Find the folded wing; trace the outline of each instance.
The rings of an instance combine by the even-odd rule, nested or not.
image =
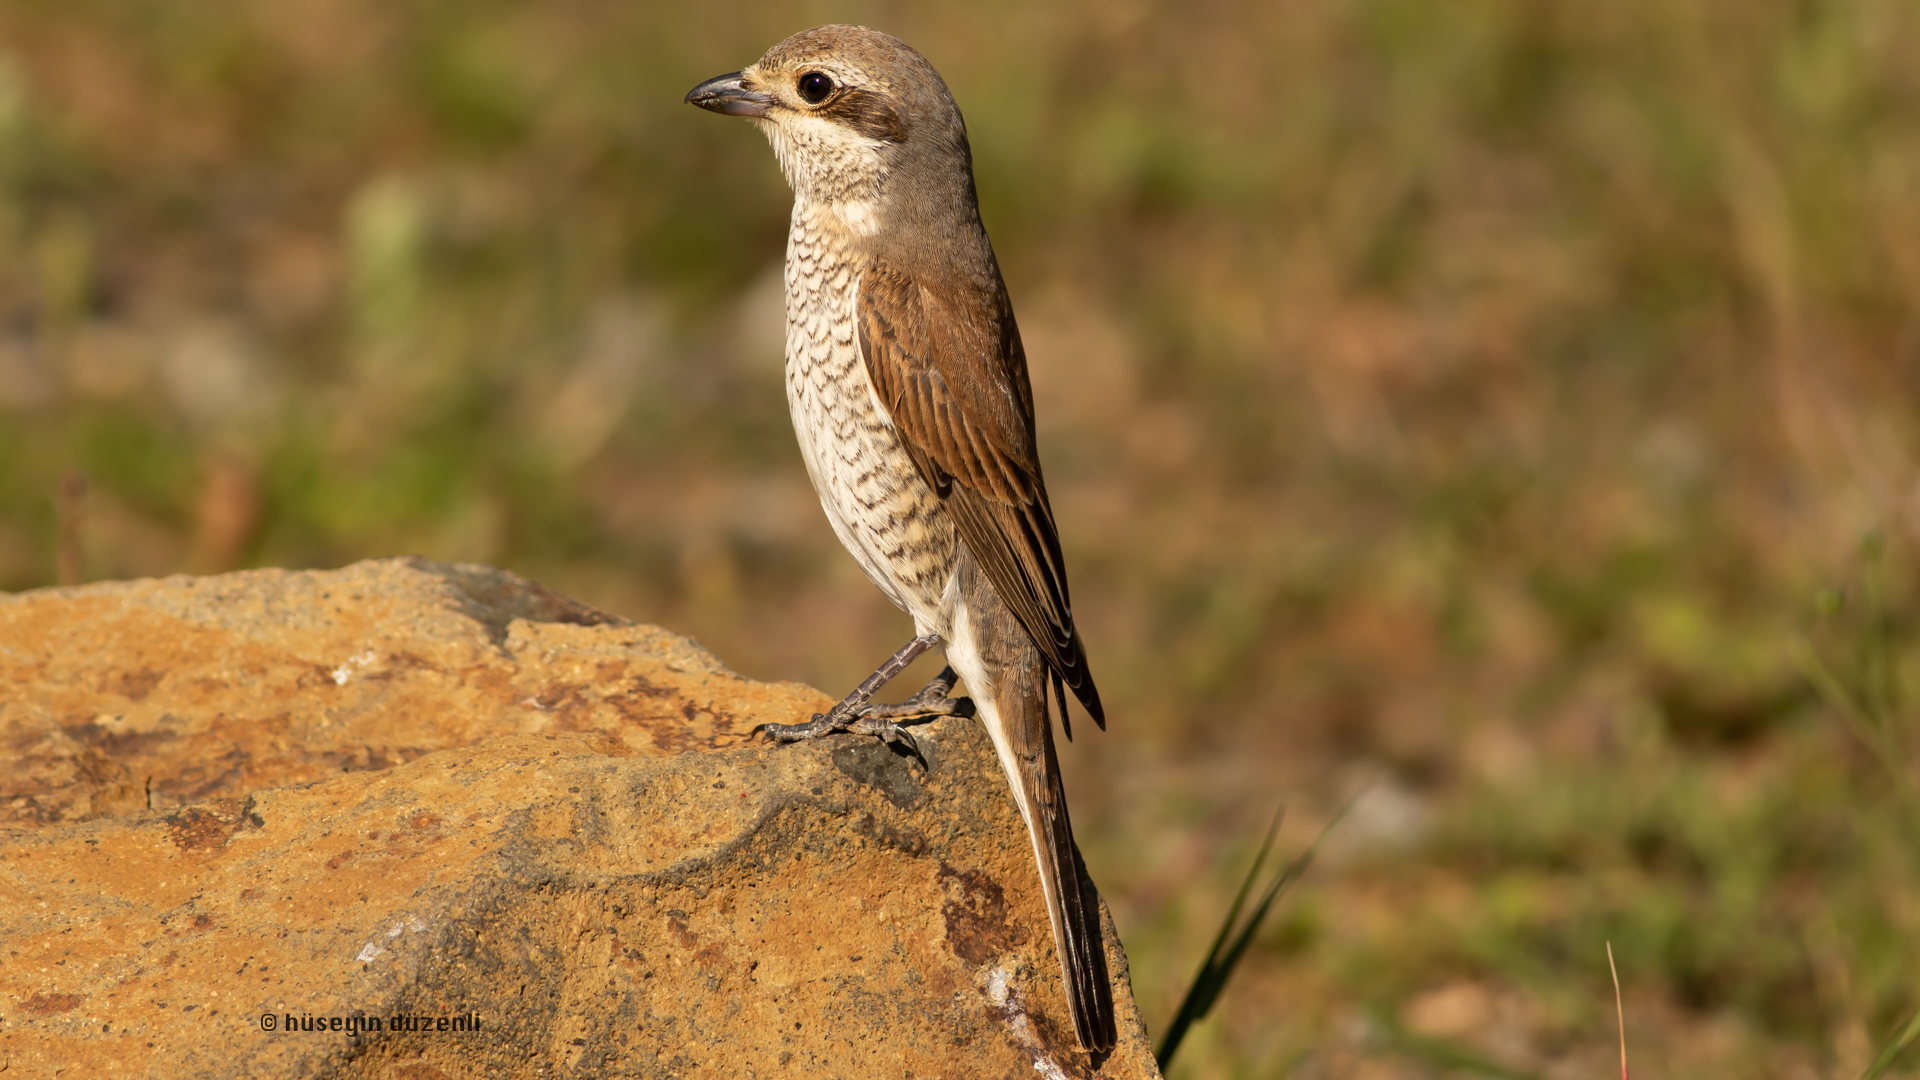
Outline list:
[[[856,314],[862,352],[871,383],[922,475],[944,501],[963,540],[1002,599],[1037,646],[1055,678],[1071,688],[1102,728],[1105,718],[1073,620],[1063,559],[1035,448],[1032,404],[1024,354],[1010,305],[996,272],[991,288],[939,290],[875,258],[861,275]]]

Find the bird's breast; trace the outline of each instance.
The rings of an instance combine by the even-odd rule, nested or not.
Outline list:
[[[941,501],[918,473],[886,411],[874,394],[860,354],[855,310],[860,264],[852,237],[832,210],[796,204],[785,269],[787,316],[786,377],[792,420],[809,474],[837,536],[871,578],[893,602],[914,617],[919,633],[940,633],[944,628],[941,613],[957,550],[954,529]]]

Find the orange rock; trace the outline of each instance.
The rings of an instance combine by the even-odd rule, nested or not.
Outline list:
[[[775,748],[749,739],[754,724],[797,720],[829,703],[809,687],[745,681],[687,639],[614,618],[495,569],[390,559],[331,572],[261,571],[0,595],[0,1052],[7,1075],[464,1077],[832,1074],[850,1076],[1096,1075],[1074,1045],[1026,835],[983,733],[968,719],[919,728],[928,766],[859,736]],[[1097,1076],[1156,1076],[1112,928],[1108,933],[1123,1039]]]

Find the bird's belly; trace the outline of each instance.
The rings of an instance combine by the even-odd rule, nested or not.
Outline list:
[[[890,421],[875,404],[853,342],[815,342],[790,343],[788,366],[789,401],[796,433],[811,478],[836,535],[878,587],[915,620],[918,634],[938,633],[942,625],[941,609],[954,568],[957,542],[953,525],[941,501],[919,474]],[[823,344],[828,348],[810,349],[803,346]]]

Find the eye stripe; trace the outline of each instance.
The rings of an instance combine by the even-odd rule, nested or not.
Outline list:
[[[884,142],[903,143],[908,140],[908,128],[903,118],[882,95],[869,91],[848,88],[821,110],[820,114],[846,125],[865,137]]]

